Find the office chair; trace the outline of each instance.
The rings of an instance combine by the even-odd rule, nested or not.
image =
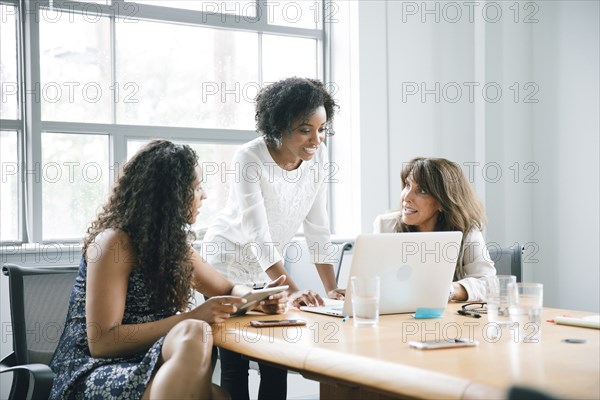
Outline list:
[[[530,388],[522,386],[512,386],[509,390],[507,394],[507,400],[558,400],[557,398],[545,392],[538,389]]]
[[[516,243],[511,248],[500,248],[492,246],[488,247],[489,254],[491,259],[494,263],[496,269],[497,275],[515,275],[517,283],[522,281],[522,274],[523,262],[522,255],[523,249],[520,244]]]
[[[13,342],[13,352],[0,361],[0,373],[13,372],[13,379],[9,399],[26,399],[28,394],[32,400],[45,399],[49,397],[54,375],[48,365],[63,331],[71,291],[79,267],[23,267],[6,263],[2,268],[3,275],[8,276]]]

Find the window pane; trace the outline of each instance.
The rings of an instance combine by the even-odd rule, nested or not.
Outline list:
[[[0,118],[5,119],[18,119],[18,100],[17,64],[16,47],[17,49],[16,31],[16,19],[17,7],[10,5],[0,5],[0,14],[2,17],[2,22],[0,25],[0,78],[1,86],[0,91],[1,95],[0,108]]]
[[[284,36],[270,35],[263,35],[263,79],[266,84],[270,83],[293,76],[305,78],[318,78],[317,71],[317,41],[313,39],[296,38]]]
[[[109,135],[79,134],[67,134],[42,132],[42,161],[41,172],[42,182],[43,230],[43,240],[60,239],[81,239],[84,235],[87,228],[96,215],[105,200],[109,190]]]
[[[225,184],[225,172],[228,171],[231,175],[235,170],[231,164],[233,155],[240,145],[196,143],[184,143],[191,146],[196,152],[199,158],[199,162],[203,169],[204,175],[203,188],[207,194],[207,198],[203,203],[200,213],[193,228],[197,232],[206,229],[211,224],[218,212],[222,210],[226,204],[229,192],[229,188]],[[128,141],[127,154],[128,159],[144,145],[149,141],[134,140]]]
[[[248,18],[254,18],[256,15],[256,0],[244,1],[210,1],[188,0],[142,0],[135,3],[143,4],[167,7],[193,10],[205,12],[211,14],[221,13],[224,14],[230,14],[242,16]]]
[[[117,123],[133,124],[242,129],[252,129],[254,125],[253,100],[258,89],[258,34],[151,22],[140,21],[134,24],[117,24],[117,79],[121,84],[130,85],[129,91],[136,89],[135,101],[129,101],[125,93],[117,104]]]
[[[268,22],[270,24],[294,27],[299,28],[316,29],[320,21],[322,21],[322,5],[321,0],[298,0],[294,1],[278,0],[276,1],[268,1],[268,6],[269,17]]]
[[[14,131],[0,131],[0,156],[1,174],[0,189],[0,219],[2,223],[0,227],[0,241],[20,241],[19,232],[19,203],[18,184],[20,177],[20,170],[18,162],[18,152],[17,133]]]
[[[40,9],[40,42],[41,84],[39,90],[42,106],[42,119],[56,121],[112,123],[112,105],[114,91],[122,89],[117,85],[111,87],[110,39],[110,28],[109,19],[97,16],[91,13],[81,14],[69,13],[65,10],[54,11]]]

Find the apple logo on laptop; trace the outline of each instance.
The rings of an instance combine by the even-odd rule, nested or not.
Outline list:
[[[396,276],[399,281],[405,281],[409,280],[413,272],[411,265],[407,265],[406,264],[399,267],[396,272]]]

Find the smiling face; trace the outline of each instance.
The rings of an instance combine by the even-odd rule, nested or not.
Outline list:
[[[283,132],[281,140],[281,145],[277,148],[270,147],[269,150],[275,161],[284,169],[294,169],[298,167],[302,161],[307,161],[311,159],[316,152],[318,147],[323,141],[325,137],[327,118],[326,112],[324,107],[320,106],[311,113],[308,118],[294,121],[290,132]]]
[[[191,220],[187,222],[191,224],[195,223],[196,219],[199,214],[199,209],[202,205],[202,201],[207,198],[206,194],[202,186],[202,170],[200,166],[195,167],[195,178],[193,183],[194,191],[194,197],[193,202],[191,206]]]
[[[438,214],[441,210],[441,207],[434,197],[421,189],[414,181],[412,175],[406,178],[406,183],[401,195],[402,211],[402,223],[413,226],[420,232],[430,232],[435,230]]]

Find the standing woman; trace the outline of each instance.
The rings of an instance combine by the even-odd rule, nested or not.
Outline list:
[[[403,166],[401,178],[403,188],[401,196],[401,211],[378,216],[374,223],[374,233],[402,232],[462,231],[463,235],[461,251],[459,256],[450,294],[450,300],[469,301],[483,300],[486,296],[485,276],[495,276],[496,270],[490,257],[481,231],[485,220],[484,210],[461,169],[456,163],[442,158],[415,158]]]
[[[51,399],[128,398],[225,398],[223,391],[211,384],[211,359],[212,339],[210,323],[223,322],[244,300],[239,297],[251,289],[232,284],[203,260],[187,241],[188,227],[195,221],[205,196],[201,184],[201,174],[196,154],[189,146],[158,140],[147,144],[125,165],[108,201],[89,229],[85,238],[79,272],[72,291],[64,330],[50,364],[55,376],[51,394]],[[197,307],[190,307],[193,289],[214,297]],[[282,283],[283,278],[273,284]]]
[[[326,257],[331,254],[329,220],[327,210],[327,196],[328,160],[324,137],[334,134],[329,128],[338,105],[320,81],[293,77],[273,83],[260,91],[256,100],[256,128],[262,136],[243,145],[234,156],[232,169],[236,171],[234,179],[230,172],[230,190],[227,204],[206,233],[203,242],[202,255],[223,274],[235,283],[259,287],[274,277],[287,276],[286,284],[290,286],[288,296],[294,306],[323,304],[322,297],[310,290],[300,290],[284,269],[283,252],[302,224],[309,249],[328,297],[342,299],[345,291],[337,288],[333,267]],[[233,399],[248,399],[248,361],[241,358],[240,354],[221,349],[221,385],[231,393]],[[286,398],[286,371],[260,364],[261,374],[259,398]]]

